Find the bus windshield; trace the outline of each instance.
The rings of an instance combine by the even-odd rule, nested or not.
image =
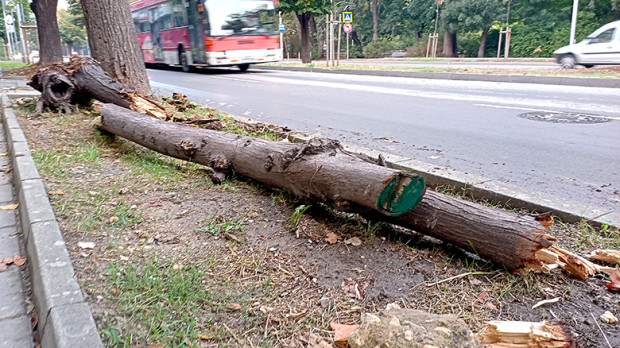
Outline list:
[[[277,29],[274,19],[275,12],[273,0],[203,0],[209,17],[205,19],[205,34],[211,36],[252,35],[277,34]]]

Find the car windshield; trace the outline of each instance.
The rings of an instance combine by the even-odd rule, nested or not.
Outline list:
[[[208,15],[206,26],[206,35],[215,36],[246,35],[254,35],[275,34],[277,30],[274,20],[275,11],[273,1],[269,0],[207,0],[204,2]]]

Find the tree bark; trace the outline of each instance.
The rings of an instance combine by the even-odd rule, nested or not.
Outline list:
[[[488,33],[490,29],[491,28],[486,28],[482,33],[481,40],[478,52],[478,58],[482,58],[484,57],[485,49],[487,38]]]
[[[455,198],[430,190],[425,193],[424,199],[414,210],[397,217],[385,217],[375,214],[368,217],[412,229],[416,231],[442,240],[458,246],[513,270],[530,263],[536,263],[536,251],[553,245],[553,240],[548,240],[544,230],[534,218],[488,207]]]
[[[104,72],[97,62],[91,58],[77,57],[72,57],[68,63],[57,63],[49,67],[41,69],[31,77],[31,81],[28,84],[42,93],[36,112],[41,113],[44,107],[61,110],[68,113],[72,111],[72,104],[87,105],[93,98],[106,103],[112,103],[126,108],[130,108],[161,119],[169,119],[170,115],[160,106],[135,91],[130,87],[114,80]]]
[[[445,30],[444,35],[443,51],[442,55],[445,57],[457,57],[457,52],[456,45],[457,47],[456,38],[456,33],[452,33]]]
[[[43,63],[62,62],[63,58],[60,34],[57,21],[57,4],[58,0],[34,0],[30,5],[36,19],[40,48],[40,62]]]
[[[142,55],[130,10],[129,2],[125,0],[82,0],[81,3],[84,14],[92,57],[101,63],[102,69],[115,79],[126,85],[131,86],[137,92],[145,95],[149,94],[150,90]]]
[[[378,1],[380,0],[372,0],[371,8],[373,24],[373,40],[376,40],[378,37],[378,28],[379,16]]]
[[[376,211],[387,216],[401,215],[413,209],[421,200],[424,190],[424,179],[409,172],[399,171],[368,162],[345,152],[337,141],[326,139],[315,139],[303,144],[285,143],[184,126],[159,120],[107,103],[101,110],[101,129],[128,139],[153,150],[170,156],[203,164],[210,168],[210,177],[215,182],[222,182],[230,170],[267,184],[287,190],[298,196],[318,200],[341,207],[362,207]]]
[[[301,55],[302,63],[311,63],[311,49],[309,33],[309,21],[312,16],[312,14],[308,12],[304,13],[296,13],[300,26],[300,34],[302,50],[301,51]]]
[[[238,173],[273,186],[284,188],[297,195],[334,203],[337,209],[363,206],[362,215],[415,230],[472,251],[482,257],[488,258],[509,269],[515,269],[530,263],[540,263],[536,256],[538,250],[552,246],[554,239],[549,237],[534,218],[471,203],[434,192],[427,192],[416,208],[396,217],[378,213],[373,200],[382,186],[376,183],[397,172],[382,172],[385,168],[368,163],[360,164],[331,141],[317,140],[308,144],[289,144],[182,126],[164,122],[111,105],[105,105],[100,111],[102,116],[100,128],[167,155],[204,164],[211,167],[211,176],[224,177],[226,172],[232,168]]]

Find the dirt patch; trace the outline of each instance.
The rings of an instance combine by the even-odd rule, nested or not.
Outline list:
[[[402,307],[419,309],[434,313],[451,313],[466,321],[472,331],[479,331],[486,320],[522,320],[537,321],[555,318],[569,322],[583,347],[605,347],[607,343],[594,321],[606,310],[620,315],[620,295],[608,293],[601,278],[580,281],[562,274],[514,276],[483,260],[434,239],[333,211],[237,176],[219,185],[212,185],[199,165],[175,160],[95,130],[93,114],[64,115],[47,113],[31,119],[31,105],[17,111],[65,238],[77,274],[106,345],[144,347],[152,344],[206,346],[304,347],[311,333],[330,341],[329,322],[359,323],[361,313],[382,310],[387,303],[396,302]],[[600,246],[617,245],[617,233],[563,225],[552,231],[583,253]],[[620,346],[620,327],[616,324],[598,323],[613,346]],[[560,297],[559,303],[531,309],[539,300]],[[223,129],[241,131],[245,126],[225,124]],[[464,273],[469,275],[445,283],[441,280]],[[277,136],[263,129],[260,135],[277,140]],[[313,205],[302,214],[301,205]],[[94,242],[93,249],[79,242]],[[362,245],[346,241],[356,237]]]

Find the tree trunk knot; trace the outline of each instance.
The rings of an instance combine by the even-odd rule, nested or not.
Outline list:
[[[227,172],[229,169],[231,165],[230,163],[225,156],[219,155],[213,159],[210,166],[215,170],[221,172]]]
[[[197,147],[196,146],[191,140],[185,139],[186,140],[181,141],[180,146],[182,149],[185,155],[189,157],[193,157],[197,151]]]

